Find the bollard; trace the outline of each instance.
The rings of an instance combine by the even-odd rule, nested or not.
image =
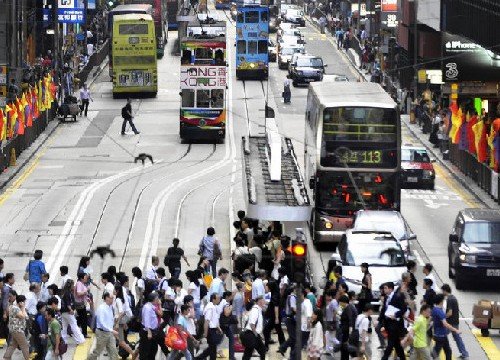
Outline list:
[[[12,148],[11,151],[10,159],[9,164],[9,166],[16,166],[16,153],[15,148]]]

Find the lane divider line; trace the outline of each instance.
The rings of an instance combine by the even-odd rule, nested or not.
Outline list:
[[[489,360],[496,360],[500,359],[500,351],[496,345],[491,338],[492,337],[483,337],[479,329],[473,329],[473,333],[480,345]]]

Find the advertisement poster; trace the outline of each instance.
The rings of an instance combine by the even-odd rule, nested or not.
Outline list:
[[[180,89],[217,88],[225,89],[226,85],[226,78],[227,68],[224,66],[194,66],[181,66],[180,79]]]
[[[500,55],[484,48],[461,36],[443,32],[442,37],[443,57],[442,68],[444,81],[452,82],[469,81],[500,81]]]
[[[384,12],[397,12],[398,8],[398,1],[396,0],[382,0],[381,3],[381,11]]]

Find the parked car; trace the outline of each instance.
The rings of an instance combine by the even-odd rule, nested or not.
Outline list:
[[[284,21],[299,25],[300,26],[305,26],[305,22],[304,13],[301,9],[291,8],[286,10],[283,16]]]
[[[456,289],[463,289],[469,285],[476,284],[483,282],[499,285],[500,281],[500,210],[490,209],[469,208],[459,211],[451,232],[449,236],[448,254],[449,266],[449,277],[455,280]]]
[[[408,224],[400,212],[393,210],[359,210],[355,215],[354,221],[350,231],[364,231],[389,232],[399,241],[406,255],[407,259],[412,257],[411,252],[411,241],[417,240],[417,236],[413,232]]]
[[[424,187],[433,190],[435,186],[435,172],[433,166],[432,161],[425,148],[420,146],[406,145],[402,146],[401,165],[402,170],[401,175],[402,186],[409,188]]]
[[[277,57],[278,67],[281,69],[287,69],[291,58],[294,53],[297,53],[303,51],[303,46],[297,45],[289,45],[287,44],[283,46],[282,45],[278,53],[278,59]]]
[[[322,81],[324,72],[326,65],[324,65],[321,57],[314,56],[312,55],[302,54],[297,56],[290,62],[289,69],[290,77],[294,86],[305,83],[307,84],[311,82],[318,81]]]
[[[268,41],[268,53],[269,61],[272,62],[276,62],[277,60],[277,48],[276,43],[274,43],[270,38]]]
[[[336,253],[332,254],[332,259],[341,262],[343,273],[350,291],[359,293],[361,289],[361,281],[363,277],[360,266],[364,262],[368,263],[373,280],[372,287],[374,305],[379,305],[379,287],[386,282],[392,282],[396,285],[400,282],[402,274],[407,271],[406,264],[406,258],[399,242],[390,233],[364,232],[352,233],[351,236],[343,236],[339,244]]]

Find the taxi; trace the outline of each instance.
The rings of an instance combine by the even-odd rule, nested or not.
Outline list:
[[[401,176],[402,186],[406,188],[426,188],[434,190],[435,184],[435,173],[431,158],[425,148],[420,146],[406,145],[402,146],[401,159]]]

